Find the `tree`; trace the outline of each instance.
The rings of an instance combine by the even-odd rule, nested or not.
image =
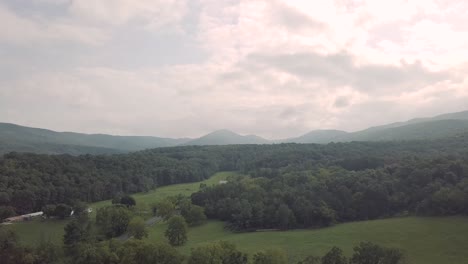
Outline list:
[[[169,219],[168,224],[167,230],[165,231],[165,235],[171,245],[175,246],[179,246],[184,244],[187,240],[187,228],[188,230],[187,224],[184,218],[180,216],[174,216]]]
[[[203,264],[207,263],[216,264],[246,264],[248,261],[247,255],[237,250],[234,244],[228,243],[229,242],[219,241],[221,242],[214,243],[207,245],[198,247],[192,250],[191,254],[188,261],[188,264]]]
[[[48,264],[57,263],[62,256],[61,255],[61,248],[52,243],[50,240],[47,240],[41,239],[38,246],[35,250],[35,259],[34,263],[37,264]]]
[[[15,212],[13,207],[9,206],[0,206],[0,223],[2,220],[15,215]]]
[[[358,246],[354,247],[354,253],[351,259],[350,263],[353,264],[399,264],[403,259],[403,254],[397,249],[387,248],[381,247],[377,245],[370,242],[361,242]]]
[[[65,204],[58,204],[55,209],[54,212],[54,216],[55,216],[61,219],[66,219],[64,218],[70,217],[72,210],[73,209],[69,206]]]
[[[175,210],[175,206],[173,202],[172,202],[168,199],[163,199],[154,204],[153,209],[154,207],[156,212],[155,214],[160,217],[167,221],[173,215]]]
[[[28,190],[19,190],[14,192],[11,201],[12,205],[16,208],[16,212],[20,214],[22,214],[30,212],[35,208],[36,201],[36,197],[34,193]]]
[[[204,208],[200,206],[194,205],[190,205],[190,207],[185,211],[181,211],[182,216],[184,217],[187,222],[189,226],[195,226],[203,224],[206,220],[207,218],[204,212]]]
[[[121,235],[126,231],[131,218],[131,215],[128,209],[123,206],[115,205],[113,206],[109,206],[101,208],[97,210],[96,219],[96,223],[104,235],[109,238],[114,237]]]
[[[77,219],[74,219],[68,223],[64,228],[65,233],[64,234],[63,241],[66,246],[73,246],[80,242],[83,242],[89,240],[91,234],[90,233],[90,223],[88,222],[84,222]]]
[[[319,257],[313,256],[309,256],[303,260],[297,263],[300,264],[321,264],[322,262],[321,263],[321,258]]]
[[[141,239],[145,237],[148,237],[148,231],[146,227],[146,225],[144,221],[141,217],[134,217],[129,223],[127,230],[130,236],[132,236],[136,238],[137,239]]]
[[[286,254],[284,251],[277,249],[269,249],[264,251],[258,252],[253,256],[253,263],[256,264],[286,264],[288,263],[288,259]]]
[[[73,257],[72,262],[74,264],[93,264],[114,263],[118,263],[118,258],[115,254],[111,252],[110,248],[106,244],[86,243],[78,243],[76,253]]]
[[[117,254],[120,258],[119,263],[132,264],[156,264],[154,263],[163,264],[182,264],[183,258],[176,249],[165,243],[153,243],[145,241],[137,240],[130,240],[126,242],[117,250]]]
[[[120,202],[120,204],[126,205],[128,207],[134,206],[136,205],[136,201],[135,200],[132,196],[128,195],[124,195],[126,196],[121,197]]]
[[[343,253],[341,249],[336,247],[333,247],[327,254],[322,257],[322,264],[347,264],[348,262],[347,258],[343,255]]]
[[[44,216],[46,216],[48,218],[55,216],[56,205],[50,204],[43,206],[42,209]]]
[[[73,206],[74,215],[78,217],[85,214],[86,215],[88,215],[88,205],[86,203],[79,201],[78,200]]]

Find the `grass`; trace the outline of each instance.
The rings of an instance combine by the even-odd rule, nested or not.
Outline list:
[[[179,249],[183,254],[189,254],[191,248],[207,243],[223,240],[236,244],[239,249],[251,255],[256,252],[268,248],[275,247],[282,248],[288,252],[292,263],[308,255],[322,255],[333,246],[337,246],[343,249],[348,256],[352,254],[352,248],[362,241],[370,241],[384,246],[402,248],[406,253],[409,264],[437,264],[441,263],[462,264],[468,263],[468,217],[448,217],[432,218],[408,217],[350,223],[337,225],[333,227],[313,230],[299,230],[280,232],[234,233],[224,230],[222,221],[211,221],[204,225],[189,229],[188,243]],[[48,239],[60,244],[63,236],[63,228],[68,221],[46,221],[36,220],[29,222],[18,223],[8,226],[17,232],[22,243],[29,245],[35,245],[41,238]],[[180,184],[162,187],[147,193],[141,193],[133,195],[138,204],[149,204],[165,197],[180,194],[189,195],[199,189],[200,182],[196,183]],[[160,223],[150,228],[149,240],[156,241],[165,241],[164,234],[166,224]],[[221,172],[202,182],[209,185],[215,184],[231,175],[235,172]],[[111,204],[110,200],[90,204],[95,214],[96,209]]]
[[[37,219],[32,221],[16,223],[7,226],[16,231],[21,242],[26,245],[35,246],[41,238],[49,239],[57,244],[61,244],[64,232],[64,227],[68,221],[66,220],[61,221],[55,220],[41,220]],[[208,185],[218,184],[220,180],[224,180],[231,175],[237,175],[237,172],[219,172],[208,179],[201,182],[178,184],[158,188],[149,192],[132,195],[139,206],[149,205],[155,201],[162,199],[165,197],[176,195],[178,194],[189,195],[199,190],[200,183],[204,183]],[[111,199],[99,202],[88,205],[94,210],[90,216],[92,220],[95,218],[95,214],[97,209],[111,204]]]
[[[407,217],[357,222],[342,224],[327,228],[312,230],[299,230],[279,232],[235,233],[224,230],[222,222],[212,221],[200,227],[191,228],[189,231],[187,244],[179,248],[183,254],[189,254],[191,248],[207,243],[223,240],[236,244],[239,249],[251,255],[256,252],[271,247],[284,249],[290,257],[291,263],[295,263],[299,260],[309,255],[321,256],[333,246],[337,246],[343,249],[346,255],[351,256],[352,248],[362,241],[370,241],[383,246],[396,247],[404,250],[409,264],[438,264],[442,263],[461,264],[468,263],[468,217],[440,217],[435,218]],[[149,239],[155,241],[161,241],[165,240],[163,233],[166,228],[166,224],[159,224],[151,228]]]
[[[46,241],[51,241],[57,244],[61,244],[62,242],[64,232],[64,228],[68,221],[69,220],[43,220],[37,219],[32,221],[24,222],[20,222],[9,225],[7,225],[7,228],[12,228],[17,234],[19,239],[22,244],[30,246],[34,246],[38,244],[41,240]]]

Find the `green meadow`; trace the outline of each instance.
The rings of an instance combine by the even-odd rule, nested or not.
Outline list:
[[[291,263],[295,263],[308,255],[322,256],[333,246],[339,246],[349,257],[352,253],[352,248],[362,241],[370,241],[383,246],[402,248],[405,253],[409,264],[439,264],[443,263],[458,264],[468,264],[468,217],[443,217],[439,218],[407,217],[340,224],[332,227],[313,230],[302,230],[270,232],[234,233],[225,230],[222,222],[212,221],[204,225],[190,229],[187,244],[179,248],[186,255],[190,253],[190,249],[202,244],[221,240],[234,243],[241,250],[251,255],[257,251],[272,247],[284,249],[290,257]],[[151,228],[149,239],[155,241],[164,241],[165,224],[161,223]]]
[[[16,231],[21,242],[27,245],[34,245],[42,239],[50,240],[56,243],[62,243],[62,239],[64,231],[63,229],[68,221],[66,220],[48,220],[36,219],[31,221],[15,223],[7,226]],[[190,195],[198,190],[201,183],[208,185],[218,184],[220,180],[224,180],[233,175],[239,175],[235,172],[219,172],[208,179],[201,182],[178,184],[157,188],[154,190],[144,193],[140,193],[133,195],[139,207],[144,208],[150,205],[154,202],[169,196],[179,195],[177,194]],[[94,210],[90,216],[93,220],[97,209],[111,204],[111,200],[106,200],[88,205]]]
[[[411,217],[378,220],[357,222],[336,225],[332,227],[312,230],[300,230],[276,232],[233,233],[224,229],[224,223],[217,221],[211,221],[199,227],[190,228],[187,244],[179,248],[182,253],[189,254],[191,248],[207,243],[218,241],[228,241],[236,244],[239,249],[252,255],[256,251],[272,247],[284,249],[290,257],[291,264],[309,255],[322,255],[333,246],[337,246],[343,249],[347,255],[352,255],[352,247],[363,241],[370,241],[384,246],[400,248],[404,250],[409,264],[438,264],[442,263],[459,264],[468,264],[468,217],[439,217],[435,218]],[[7,226],[16,230],[21,242],[27,245],[34,245],[42,239],[48,239],[57,243],[61,243],[63,235],[63,229],[67,221],[49,220],[37,220],[19,223]],[[162,198],[179,194],[188,195],[198,190],[201,182],[181,184],[162,187],[152,191],[133,195],[139,205],[144,207]],[[166,227],[166,223],[159,223],[149,228],[150,234],[148,239],[154,241],[165,241],[164,232]],[[231,175],[235,175],[235,172],[219,172],[209,179],[202,182],[208,185],[217,184]],[[90,204],[94,215],[97,208],[110,205],[111,200]]]

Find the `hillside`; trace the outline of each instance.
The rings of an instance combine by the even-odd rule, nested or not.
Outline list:
[[[228,130],[220,130],[213,132],[199,138],[184,143],[184,145],[221,145],[242,144],[270,144],[271,142],[267,140],[257,136],[253,135],[240,135]]]
[[[343,137],[345,137],[348,133],[344,131],[336,130],[315,130],[303,135],[296,138],[293,138],[281,140],[277,141],[280,143],[315,143],[320,144],[332,142],[336,141]]]
[[[433,121],[419,122],[396,127],[381,129],[369,129],[353,133],[350,133],[338,139],[339,142],[352,141],[387,141],[400,140],[433,139],[452,136],[463,133],[468,131],[468,120],[437,120]]]
[[[228,130],[219,130],[195,139],[179,139],[144,136],[117,136],[101,134],[87,134],[68,132],[57,132],[45,129],[27,127],[6,123],[0,123],[0,155],[6,153],[14,151],[19,152],[29,152],[43,154],[69,154],[73,155],[88,154],[112,154],[123,153],[153,148],[194,145],[221,145],[244,144],[306,143],[325,144],[332,142],[409,140],[420,139],[433,139],[452,136],[468,131],[468,111],[451,113],[428,118],[418,118],[407,121],[378,126],[355,132],[348,132],[337,130],[315,130],[301,136],[282,140],[268,140],[255,135],[241,135]]]
[[[11,151],[40,153],[49,154],[59,154],[63,153],[72,154],[110,154],[141,150],[151,148],[175,146],[186,141],[186,139],[176,139],[153,137],[131,136],[118,136],[99,134],[87,134],[67,132],[57,132],[45,129],[27,127],[6,123],[0,123],[0,154],[6,153]]]
[[[281,143],[315,143],[324,144],[332,142],[367,141],[388,141],[399,140],[432,139],[454,136],[461,133],[468,132],[468,110],[461,112],[445,114],[429,118],[417,118],[404,122],[400,122],[379,126],[373,127],[363,130],[349,133],[337,130],[318,130],[312,131],[300,137],[282,140]]]

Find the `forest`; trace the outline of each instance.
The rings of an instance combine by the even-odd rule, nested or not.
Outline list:
[[[208,217],[228,220],[237,229],[266,228],[290,228],[306,226],[321,226],[338,222],[391,216],[396,214],[413,213],[440,215],[467,213],[468,173],[468,133],[455,137],[433,140],[390,142],[362,142],[319,144],[234,145],[224,146],[191,146],[153,149],[126,154],[108,155],[45,155],[13,152],[0,157],[0,217],[5,218],[12,215],[42,210],[47,205],[66,204],[72,206],[79,202],[91,202],[114,198],[119,195],[147,191],[158,187],[172,184],[202,181],[218,171],[238,171],[250,176],[252,179],[234,179],[226,185],[205,189],[191,197],[194,203],[205,207]],[[272,217],[271,212],[280,208],[284,215]],[[225,211],[223,203],[232,203],[230,211]],[[263,214],[249,216],[248,209]],[[309,208],[306,212],[297,208]],[[232,215],[238,215],[237,220],[233,219]],[[246,211],[241,213],[239,207]]]

